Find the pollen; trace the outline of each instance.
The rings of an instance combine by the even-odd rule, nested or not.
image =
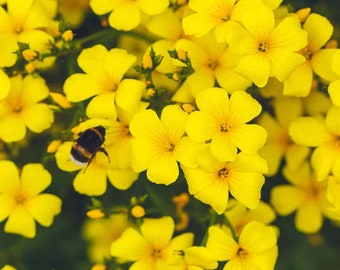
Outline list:
[[[165,147],[168,152],[172,152],[175,148],[175,145],[169,141],[168,140]]]
[[[153,248],[151,254],[151,258],[152,256],[155,260],[157,259],[161,259],[163,255],[162,252],[162,250],[158,248]]]
[[[220,131],[223,132],[228,132],[230,129],[230,125],[229,125],[226,123],[222,123],[220,127]]]
[[[218,175],[219,177],[225,179],[227,178],[229,173],[228,169],[224,167],[224,169],[223,167],[220,171],[219,169]]]
[[[238,257],[242,258],[246,258],[248,256],[248,252],[242,248],[240,246],[237,252]]]
[[[258,47],[258,51],[262,52],[266,52],[269,48],[268,44],[266,42],[262,42],[260,43],[259,43]]]

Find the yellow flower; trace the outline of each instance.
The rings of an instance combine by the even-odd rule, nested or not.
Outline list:
[[[143,13],[150,15],[154,15],[159,14],[166,10],[169,5],[169,0],[159,0],[155,1],[141,0],[134,1],[128,0],[113,1],[109,0],[90,0],[90,6],[95,13],[99,15],[110,13],[108,20],[111,27],[112,27],[118,30],[128,31],[134,29],[140,24]]]
[[[223,0],[208,0],[204,1],[200,0],[189,0],[189,6],[195,13],[188,16],[183,19],[183,29],[187,35],[193,35],[197,37],[200,37],[204,35],[213,30],[215,31],[215,35],[218,42],[226,42],[230,33],[230,29],[233,27],[237,20],[240,20],[240,16],[243,9],[239,7],[243,1],[231,0],[227,1]]]
[[[334,49],[321,49],[330,38],[333,32],[333,27],[327,18],[315,13],[313,13],[308,16],[302,28],[308,32],[308,45],[299,52],[306,58],[306,61],[299,66],[295,70],[284,83],[283,94],[300,97],[304,97],[308,95],[312,87],[312,81],[314,76],[313,71],[319,76],[324,77],[323,74],[328,74],[329,66],[329,52],[334,51]]]
[[[34,77],[29,75],[23,78],[23,77],[19,75],[11,78],[11,88],[9,93],[6,98],[0,100],[0,138],[6,142],[12,142],[22,140],[26,135],[26,127],[30,130],[36,133],[40,133],[50,127],[54,120],[54,116],[52,111],[46,103],[38,103],[48,97],[49,93],[49,90],[43,78],[39,77]]]
[[[261,113],[261,105],[247,93],[242,91],[236,91],[231,94],[230,98],[225,90],[221,88],[210,88],[201,92],[197,95],[196,102],[200,111],[195,111],[189,115],[186,131],[188,135],[193,141],[200,142],[211,140],[211,150],[213,155],[218,159],[222,161],[228,161],[236,159],[238,149],[247,154],[255,154],[264,145],[266,138],[266,131],[261,126],[254,124],[245,124]]]
[[[228,42],[232,52],[244,55],[235,70],[252,81],[259,87],[265,86],[270,76],[276,77],[280,82],[286,80],[291,73],[301,64],[305,61],[305,57],[295,52],[307,46],[307,32],[301,28],[299,20],[294,17],[288,17],[284,19],[275,27],[274,15],[272,9],[265,5],[259,3],[256,7],[252,6],[252,8],[245,12],[241,19],[243,27],[239,25],[234,26]]]
[[[328,91],[331,100],[334,105],[339,106],[340,106],[340,69],[339,65],[340,57],[340,50],[338,49],[334,50],[330,49],[328,50],[332,50],[331,57],[331,69],[333,69],[326,74],[332,74],[332,70],[335,74],[335,77],[330,79],[331,83],[329,84]],[[326,62],[329,63],[329,61]]]
[[[172,239],[175,227],[174,220],[170,217],[164,217],[156,219],[146,218],[140,227],[140,232],[135,229],[131,228],[126,229],[120,238],[113,242],[111,248],[111,255],[119,260],[134,262],[129,269],[140,269],[157,270],[172,269],[177,270],[184,269],[185,263],[183,257],[175,254],[175,252],[184,251],[193,244],[193,233],[184,233],[173,238]]]
[[[274,269],[278,253],[277,241],[276,236],[272,228],[268,227],[257,221],[252,221],[245,226],[240,235],[237,242],[229,235],[217,226],[211,226],[209,229],[209,234],[206,246],[214,255],[218,261],[227,261],[227,262],[223,269],[228,270],[234,269],[243,270],[255,269],[268,270],[272,270]]]
[[[143,82],[133,79],[123,79],[124,75],[135,61],[136,57],[128,53],[122,49],[114,48],[109,51],[102,45],[96,45],[94,46],[83,50],[78,57],[78,64],[85,73],[76,73],[67,78],[64,84],[64,91],[68,100],[72,102],[78,102],[94,96],[101,95],[108,92],[113,92],[114,94],[112,102],[119,106],[123,109],[127,111],[131,110],[135,111],[138,106],[145,89],[145,85]],[[111,118],[116,118],[116,112],[113,110]],[[96,99],[96,97],[91,100],[90,104]]]
[[[96,220],[89,220],[85,222],[82,230],[82,234],[86,241],[89,243],[87,253],[89,258],[91,262],[96,263],[103,263],[110,255],[110,251],[111,243],[115,240],[119,238],[124,231],[129,225],[128,219],[126,214],[114,214],[109,217]]]
[[[307,161],[298,168],[294,170],[290,168],[286,167],[283,170],[284,176],[290,183],[290,185],[279,185],[274,187],[271,192],[271,196],[270,200],[272,205],[279,215],[286,216],[296,211],[295,220],[295,225],[298,230],[304,233],[316,233],[321,229],[323,222],[323,216],[330,216],[332,212],[330,210],[332,206],[327,199],[326,194],[326,181],[317,181],[315,176],[312,172]]]
[[[10,90],[10,80],[6,73],[1,69],[0,70],[0,86],[1,84],[0,93],[0,100],[6,97],[8,94]]]
[[[194,71],[186,80],[182,86],[178,89],[176,95],[171,99],[181,102],[190,102],[200,92],[206,88],[212,87],[217,83],[221,87],[225,89],[230,93],[239,90],[244,90],[251,85],[251,81],[236,72],[235,69],[241,57],[240,55],[231,53],[228,47],[225,43],[217,43],[213,35],[209,34],[203,38],[191,40],[181,39],[177,41],[175,46],[178,51],[183,50],[187,52],[192,64]],[[183,91],[189,91],[189,95],[192,99],[182,100],[178,100],[177,95],[184,95],[180,92]]]
[[[329,109],[325,119],[318,117],[300,117],[290,123],[289,134],[293,141],[304,146],[315,147],[312,154],[311,159],[312,168],[315,170],[318,180],[324,180],[330,172],[340,166],[338,160],[340,160],[340,143],[339,145],[340,128],[338,124],[340,116],[340,108],[335,106],[334,106]]]
[[[61,200],[55,195],[45,193],[39,194],[51,184],[51,176],[47,170],[45,170],[41,164],[28,164],[23,167],[19,177],[19,171],[13,162],[5,160],[0,161],[0,221],[7,219],[5,226],[4,232],[18,234],[28,238],[33,238],[36,234],[36,228],[35,219],[41,226],[49,227],[53,222],[54,216],[60,213],[61,209]]]
[[[258,207],[254,209],[248,209],[244,206],[232,198],[228,203],[228,207],[224,214],[229,221],[237,237],[239,236],[245,226],[251,221],[255,220],[262,223],[266,225],[270,225],[276,218],[276,214],[272,207],[268,204],[260,200]],[[229,227],[223,226],[227,229]]]
[[[151,109],[136,113],[130,124],[130,131],[134,138],[132,141],[132,170],[139,172],[147,170],[147,176],[149,180],[158,184],[164,184],[168,185],[176,181],[179,174],[179,170],[177,161],[188,166],[196,166],[195,158],[201,144],[192,142],[188,137],[184,137],[187,114],[178,105],[170,105],[163,108],[160,120],[155,112]]]
[[[228,205],[229,193],[238,201],[245,206],[252,209],[256,208],[259,203],[261,195],[261,189],[264,183],[264,177],[262,174],[267,171],[267,166],[266,161],[257,155],[246,155],[242,153],[238,154],[234,161],[226,162],[221,162],[215,159],[211,154],[207,144],[196,158],[200,167],[194,168],[187,167],[182,165],[183,172],[187,182],[189,191],[196,198],[204,203],[209,204],[218,214],[222,214],[226,210]]]
[[[293,143],[290,138],[288,132],[289,124],[298,117],[302,115],[303,108],[301,100],[297,98],[285,97],[281,96],[274,99],[273,102],[273,107],[275,118],[265,111],[261,116],[258,123],[267,130],[268,136],[266,143],[260,151],[261,156],[267,160],[268,164],[268,176],[272,176],[277,173],[283,158],[285,159],[287,166],[297,167],[306,159],[310,152],[309,148]]]
[[[53,42],[53,38],[48,33],[41,29],[47,29],[51,26],[53,18],[55,14],[54,10],[50,10],[50,7],[42,5],[42,1],[32,0],[7,0],[7,11],[2,7],[0,7],[0,44],[2,44],[0,51],[0,67],[8,67],[14,65],[18,55],[12,53],[19,49],[18,48],[17,42],[29,43],[30,49],[41,52],[47,50],[51,42]]]
[[[206,270],[215,269],[219,266],[211,251],[205,247],[201,246],[193,246],[185,250],[184,257],[186,263],[188,268],[188,270]]]

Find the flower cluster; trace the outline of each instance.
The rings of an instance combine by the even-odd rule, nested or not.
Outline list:
[[[0,0],[0,118],[0,221],[6,221],[3,231],[34,239],[36,235],[36,223],[46,227],[51,225],[70,189],[83,196],[83,205],[88,217],[82,228],[82,236],[88,243],[88,258],[94,269],[168,270],[231,269],[274,269],[280,252],[277,245],[281,228],[275,217],[295,214],[295,229],[305,234],[319,233],[326,218],[336,225],[340,218],[340,51],[332,37],[335,28],[326,17],[308,8],[297,10],[282,4],[282,0],[153,0],[120,1],[106,0],[72,1],[73,7],[67,1],[33,0]],[[52,177],[55,195],[41,192],[52,184]],[[63,185],[62,179],[71,179],[73,185]],[[68,211],[69,205],[64,203],[63,210]]]

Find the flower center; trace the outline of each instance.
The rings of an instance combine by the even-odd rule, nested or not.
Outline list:
[[[175,146],[174,144],[169,141],[167,141],[165,147],[168,152],[172,152],[174,150]]]
[[[266,52],[269,48],[269,44],[268,46],[267,42],[263,42],[259,43],[258,47],[258,51],[262,52]]]
[[[228,173],[229,173],[228,169],[224,167],[224,169],[223,167],[220,171],[219,169],[218,176],[221,178],[226,179],[228,177]]]
[[[313,54],[310,50],[308,46],[306,46],[306,47],[300,50],[299,53],[305,57],[307,61],[310,61],[313,55]]]
[[[213,59],[209,60],[208,65],[208,66],[211,70],[215,70],[219,65],[219,64],[218,60],[211,60]]]
[[[24,105],[24,103],[22,99],[18,98],[16,99],[10,100],[8,103],[9,110],[14,113],[18,113],[23,109]]]
[[[16,205],[23,205],[27,199],[27,196],[20,191],[18,191],[14,196],[14,200]]]
[[[248,256],[248,252],[242,248],[240,246],[237,252],[238,257],[242,258],[246,258]]]
[[[155,260],[163,258],[162,257],[162,250],[157,248],[153,248],[151,254],[151,255]]]
[[[228,132],[230,129],[231,128],[230,125],[229,125],[226,123],[222,123],[220,126],[220,131],[223,132]]]

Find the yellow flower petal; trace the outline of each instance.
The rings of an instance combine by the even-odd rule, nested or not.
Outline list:
[[[110,26],[118,30],[128,31],[133,29],[137,27],[139,25],[141,18],[141,13],[138,7],[136,2],[131,2],[123,1],[125,2],[120,2],[116,7],[114,11],[109,15],[109,22]]]
[[[224,261],[229,260],[235,256],[237,256],[237,252],[239,248],[239,246],[228,234],[218,227],[216,226],[211,226],[208,230],[208,239],[206,245],[207,249],[208,249],[214,254],[215,258],[219,261]]]
[[[296,188],[291,186],[286,185],[283,185],[279,186],[275,186],[271,191],[270,199],[271,203],[279,215],[286,216],[292,213],[297,210],[300,206],[302,202],[302,195],[300,191]]]
[[[32,238],[35,237],[36,233],[36,226],[33,217],[28,213],[24,207],[19,206],[11,210],[10,216],[9,216],[5,225],[4,232],[9,233],[19,234],[23,236],[28,238]]]
[[[103,194],[106,190],[107,185],[106,174],[105,170],[101,167],[95,164],[95,160],[94,159],[90,166],[88,166],[85,172],[83,170],[78,173],[74,180],[73,185],[75,190],[81,194],[84,194],[88,196],[98,196]]]
[[[310,203],[306,203],[302,205],[301,205],[296,214],[295,221],[296,226],[297,230],[298,230],[304,233],[315,233],[319,231],[321,229],[323,221],[323,218],[322,214],[318,205]]]
[[[248,122],[252,120],[261,113],[262,109],[262,107],[259,102],[255,99],[249,94],[245,92],[241,91],[237,91],[233,93],[232,94],[230,98],[230,114],[229,116],[233,124],[244,123]]]
[[[145,14],[150,15],[155,15],[160,13],[166,10],[166,9],[169,5],[169,1],[167,0],[159,0],[155,2],[154,1],[144,0],[140,0],[136,2],[138,6]]]
[[[184,31],[187,35],[193,35],[199,37],[203,36],[204,35],[210,31],[220,23],[218,20],[209,14],[201,13],[196,13],[188,16],[184,18],[182,22]]]
[[[331,134],[340,134],[340,124],[338,120],[339,120],[340,114],[340,107],[334,106],[333,106],[328,110],[326,118],[326,126],[328,130]]]
[[[53,112],[47,104],[38,103],[26,108],[22,111],[22,115],[26,124],[27,128],[34,132],[39,133],[49,128],[52,124],[54,120],[54,116]]]
[[[247,154],[251,155],[257,153],[264,144],[266,142],[267,134],[266,130],[262,127],[258,125],[252,124],[245,124],[236,127],[231,130],[230,133],[229,137],[232,143],[236,145],[240,150]]]
[[[138,111],[140,104],[141,99],[145,91],[145,83],[142,82],[138,80],[132,79],[124,79],[119,85],[117,89],[116,98],[116,104],[122,109],[128,112],[133,113],[137,111]]]
[[[95,95],[99,94],[101,89],[98,89],[98,84],[95,78],[89,75],[77,73],[78,74],[74,74],[67,78],[65,82],[63,87],[65,95],[70,102],[79,102],[83,100],[87,99]]]
[[[292,122],[289,127],[289,134],[292,140],[297,143],[303,145],[312,147],[319,146],[331,140],[332,138],[328,132],[323,122],[317,119],[310,117],[300,117],[293,121]]]
[[[107,0],[90,0],[89,4],[94,13],[95,13],[99,15],[103,15],[109,12],[114,9],[116,3],[115,1]]]
[[[230,136],[228,132],[227,134],[221,132],[221,133],[215,135],[212,140],[211,143],[211,152],[215,158],[219,160],[220,161],[231,161],[236,159],[237,151],[237,147],[235,146],[235,142],[232,141]]]
[[[218,264],[212,252],[208,249],[204,247],[198,246],[194,246],[189,248],[185,251],[185,260],[188,265],[193,265],[206,269],[216,269],[218,265]]]
[[[160,155],[160,154],[153,158],[152,159],[149,164],[147,171],[147,178],[151,181],[158,184],[163,184],[168,185],[176,181],[179,175],[179,170],[177,162],[174,157],[173,153],[165,153]]]
[[[11,84],[9,77],[8,77],[2,69],[0,69],[0,82],[1,86],[0,93],[0,99],[1,99],[5,98],[8,94],[10,90]]]
[[[305,62],[297,68],[295,70],[284,82],[284,85],[283,94],[288,96],[301,97],[305,97],[309,94],[312,87],[313,73],[313,71],[309,63],[310,62]]]
[[[171,239],[175,228],[174,220],[170,217],[163,217],[161,218],[145,218],[143,223],[140,228],[143,236],[148,242],[149,243],[154,246],[159,248],[163,248],[167,246]]]
[[[185,166],[193,167],[197,167],[198,166],[197,161],[197,156],[203,144],[192,141],[189,137],[183,137],[177,144],[175,148],[174,153],[175,159]]]
[[[108,51],[105,46],[101,45],[100,43],[89,48],[86,48],[82,50],[77,59],[77,62],[79,66],[84,72],[88,74],[95,75],[100,74],[103,70],[103,66],[104,60],[107,55]]]
[[[73,143],[74,142],[65,142],[61,145],[60,145],[55,155],[57,165],[61,170],[69,172],[75,171],[81,169],[82,167],[73,162],[70,157],[71,155],[71,150]]]
[[[196,142],[203,142],[212,138],[214,131],[213,129],[209,128],[209,123],[213,123],[216,122],[214,118],[210,115],[206,113],[196,111],[190,114],[187,122],[186,133],[188,134],[189,138]]]
[[[215,87],[213,88],[209,88],[199,94],[196,98],[196,103],[200,110],[219,117],[223,119],[229,112],[229,99],[228,94],[224,89]]]
[[[53,222],[54,216],[59,214],[61,211],[61,206],[62,202],[61,199],[54,195],[50,194],[41,194],[36,197],[29,200],[28,202],[25,206],[27,210],[37,222],[46,227],[50,227]]]
[[[314,13],[313,13],[309,15],[304,24],[303,27],[308,33],[308,47],[312,52],[316,52],[320,50],[332,36],[334,28],[327,18],[318,14]]]
[[[13,142],[23,140],[26,134],[26,127],[24,122],[23,119],[19,118],[15,115],[9,115],[4,118],[0,119],[0,137],[3,141],[8,142]]]
[[[117,118],[117,114],[115,104],[115,99],[116,93],[114,92],[106,92],[101,94],[94,97],[90,102],[86,108],[86,115],[91,118],[108,118],[114,120]]]
[[[168,135],[171,139],[173,143],[177,143],[183,135],[185,133],[187,118],[188,118],[188,114],[183,111],[178,105],[169,105],[165,107],[164,107],[162,111],[161,117],[161,121]]]
[[[321,181],[325,179],[326,179],[327,175],[330,173],[335,160],[339,158],[339,154],[336,148],[335,149],[333,145],[328,145],[324,146],[321,146],[315,149],[313,153],[311,158],[311,162],[312,166],[315,171],[317,176],[317,180]]]
[[[333,58],[338,50],[339,49],[321,49],[321,50],[314,54],[311,61],[312,66],[315,73],[323,79],[327,81],[333,81],[339,79],[339,76],[330,64],[331,63],[332,63]]]
[[[4,160],[0,161],[0,193],[1,193],[5,194],[14,190],[15,189],[19,188],[20,184],[19,177],[19,172],[16,166],[12,161],[7,160]]]
[[[126,190],[131,187],[131,186],[138,178],[138,173],[136,173],[130,169],[118,169],[120,170],[114,169],[108,169],[107,172],[108,177],[112,185],[116,188],[120,190]]]
[[[271,227],[265,225],[257,221],[251,221],[245,226],[240,235],[239,239],[239,243],[242,248],[251,255],[261,254],[263,252],[269,250],[276,245],[277,240],[276,235],[274,231]]]
[[[331,82],[328,87],[328,92],[330,96],[330,98],[333,104],[337,106],[340,106],[340,80],[336,80],[332,82]]]
[[[11,212],[12,207],[12,203],[11,200],[8,195],[0,194],[0,222],[1,222],[7,218]]]
[[[267,54],[256,53],[258,54],[247,55],[242,58],[236,69],[237,72],[254,82],[254,84],[258,86],[258,87],[262,87],[266,85],[267,82],[269,77],[270,67],[270,59]]]
[[[49,90],[44,79],[40,77],[27,76],[23,78],[22,83],[22,99],[25,100],[25,106],[34,104],[43,100],[48,97],[49,93]]]
[[[24,191],[26,193],[30,196],[35,196],[40,193],[48,187],[51,183],[51,176],[49,172],[39,163],[33,164],[35,163],[31,163],[24,166],[21,173],[21,182],[22,188]]]
[[[124,261],[135,261],[140,259],[146,252],[150,247],[147,241],[143,238],[141,234],[134,229],[128,227],[123,233],[120,238],[119,238],[112,243],[110,250],[111,255],[120,259]]]

